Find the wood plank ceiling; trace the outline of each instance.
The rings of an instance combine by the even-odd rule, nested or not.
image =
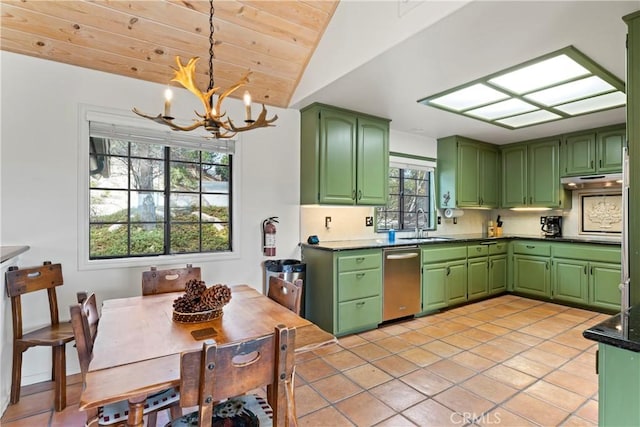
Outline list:
[[[173,77],[176,56],[180,56],[185,64],[190,57],[199,56],[197,82],[200,89],[204,90],[208,87],[209,15],[209,2],[205,0],[163,0],[141,1],[106,0],[84,1],[1,0],[1,15],[0,49],[8,51],[134,78],[165,84]],[[255,102],[286,108],[304,71],[340,0],[215,0],[214,29],[215,48],[214,73],[215,85],[224,88],[231,86],[248,70],[253,71],[248,87]],[[243,90],[233,95],[241,98]]]

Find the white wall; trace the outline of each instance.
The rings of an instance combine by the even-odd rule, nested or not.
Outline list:
[[[2,66],[1,182],[0,245],[29,245],[32,249],[21,256],[21,266],[37,265],[46,260],[62,263],[65,283],[58,291],[59,310],[63,319],[69,319],[68,305],[73,304],[77,290],[96,291],[99,300],[140,294],[141,274],[152,262],[136,267],[93,270],[78,270],[78,213],[78,173],[78,146],[88,142],[78,140],[78,109],[80,104],[89,104],[128,112],[134,106],[151,114],[160,111],[165,86],[1,51],[0,56]],[[251,131],[239,138],[241,157],[235,159],[234,165],[240,172],[239,191],[233,196],[239,203],[238,222],[234,224],[239,233],[237,258],[217,262],[214,256],[196,264],[202,267],[203,278],[207,283],[246,284],[263,290],[263,279],[261,241],[261,222],[266,217],[278,215],[277,258],[299,257],[299,111],[269,108],[279,116],[276,127]],[[49,378],[50,358],[48,350],[35,348],[26,351],[23,366],[23,385]],[[193,110],[198,108],[193,96],[183,91],[174,91],[173,115],[191,120]],[[41,301],[34,300],[25,305],[25,328],[45,323],[47,317],[42,304],[45,298]],[[225,107],[230,117],[243,116],[242,102],[227,99]],[[77,357],[73,346],[67,346],[68,373],[78,372]],[[1,381],[0,414],[8,401],[5,384],[11,380],[3,375]],[[170,265],[179,266],[190,261],[188,256],[179,256]],[[11,364],[11,355],[3,351],[1,365]],[[2,329],[3,338],[11,334],[11,324],[3,324]]]

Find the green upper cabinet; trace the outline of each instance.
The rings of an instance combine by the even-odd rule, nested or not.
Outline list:
[[[560,139],[553,138],[547,140],[509,145],[502,149],[502,207],[510,208],[517,207],[546,207],[567,209],[571,207],[571,193],[562,188],[560,183],[559,164],[559,157]]]
[[[562,144],[561,171],[562,176],[590,175],[591,174],[621,172],[622,168],[622,155],[626,132],[624,124],[611,127],[596,129],[574,134],[566,135]]]
[[[438,205],[441,209],[460,207],[474,207],[495,208],[499,207],[499,167],[500,157],[498,147],[485,143],[458,136],[452,136],[438,140],[437,175]]]
[[[320,104],[314,104],[301,111],[300,204],[375,205],[386,205],[388,190],[389,121]]]

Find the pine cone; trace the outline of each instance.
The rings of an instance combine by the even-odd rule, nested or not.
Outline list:
[[[183,313],[190,313],[198,311],[198,307],[201,302],[201,297],[192,297],[185,295],[183,295],[174,300],[173,307],[175,311]]]
[[[191,279],[185,283],[185,294],[193,297],[200,296],[207,288],[205,282],[200,280],[195,279]]]
[[[211,309],[221,307],[227,304],[231,299],[231,291],[229,287],[225,285],[221,284],[216,284],[209,288],[204,291],[202,295],[201,302],[207,306]]]

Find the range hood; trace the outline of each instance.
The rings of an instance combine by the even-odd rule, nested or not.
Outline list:
[[[571,190],[582,189],[593,189],[598,188],[602,189],[611,188],[622,188],[622,173],[613,173],[611,174],[590,175],[571,177],[565,177],[561,178],[561,183],[563,187]]]

